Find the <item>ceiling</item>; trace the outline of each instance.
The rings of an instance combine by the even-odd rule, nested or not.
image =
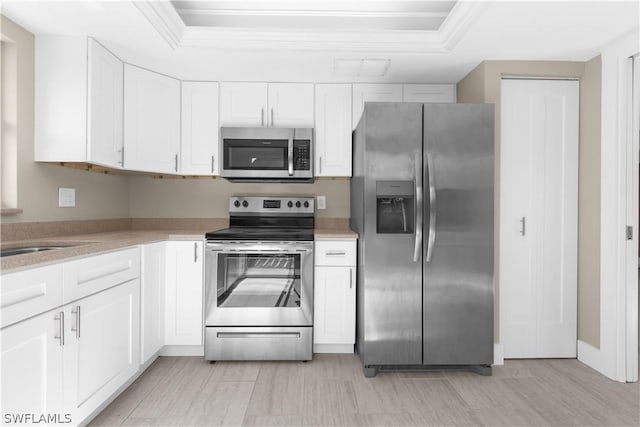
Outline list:
[[[184,1],[29,1],[3,0],[2,13],[35,34],[92,35],[125,61],[187,80],[359,82],[413,82],[456,83],[484,59],[586,61],[599,54],[602,47],[618,37],[640,26],[640,1],[420,1],[414,0],[358,1],[322,0]]]

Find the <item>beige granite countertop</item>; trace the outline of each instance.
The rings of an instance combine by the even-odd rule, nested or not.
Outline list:
[[[127,247],[167,240],[186,240],[203,239],[206,232],[213,230],[209,228],[205,230],[131,230],[50,237],[39,239],[31,239],[2,242],[2,248],[9,247],[19,247],[53,245],[68,246],[63,248],[6,257],[0,258],[0,273],[8,273],[31,267],[47,265],[51,263],[69,260],[93,254],[121,249]],[[342,229],[323,228],[314,230],[315,238],[320,240],[327,239],[356,239],[359,235],[348,229]]]
[[[324,228],[320,229],[316,228],[314,231],[314,235],[316,239],[321,240],[344,239],[358,239],[358,234],[351,230],[347,228]]]
[[[94,254],[111,251],[141,244],[146,244],[166,240],[183,240],[204,239],[205,230],[126,230],[122,231],[50,237],[39,239],[20,240],[2,243],[2,248],[52,245],[69,246],[64,248],[11,256],[0,258],[0,273],[6,273],[25,268],[44,265]]]

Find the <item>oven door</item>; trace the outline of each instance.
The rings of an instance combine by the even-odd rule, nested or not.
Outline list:
[[[311,326],[313,318],[313,242],[218,242],[207,242],[205,268],[206,326]]]

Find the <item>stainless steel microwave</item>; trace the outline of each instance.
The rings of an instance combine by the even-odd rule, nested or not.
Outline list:
[[[229,181],[252,182],[313,182],[314,177],[313,170],[314,149],[313,144],[313,128],[275,128],[221,127],[221,151],[220,156],[222,160],[221,175]]]

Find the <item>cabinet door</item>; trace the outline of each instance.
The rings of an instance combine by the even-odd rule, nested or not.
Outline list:
[[[217,165],[217,159],[219,135],[218,108],[218,82],[182,82],[182,129],[181,162],[180,173],[186,175],[211,175],[220,174]]]
[[[95,40],[89,38],[88,53],[88,116],[87,161],[115,168],[122,168],[123,127],[123,63]]]
[[[167,243],[166,273],[165,316],[165,345],[202,345],[203,329],[203,241],[172,241]]]
[[[352,160],[352,141],[351,116],[352,112],[351,103],[352,96],[350,84],[320,84],[315,86],[315,153],[316,161],[315,168],[317,176],[351,176]]]
[[[220,122],[221,126],[267,126],[267,83],[228,83],[226,82],[221,84],[220,105]]]
[[[124,169],[162,173],[177,173],[178,169],[180,138],[180,81],[166,76],[133,66],[125,64],[124,77]]]
[[[403,102],[403,85],[399,84],[353,84],[353,102],[352,129],[355,129],[362,115],[365,102]]]
[[[315,267],[314,289],[314,344],[346,344],[353,345],[355,341],[355,267]]]
[[[403,87],[403,101],[406,102],[434,103],[456,103],[456,86],[452,84],[405,84]]]
[[[142,259],[141,296],[141,365],[150,360],[153,355],[161,349],[164,343],[164,306],[166,245],[165,241],[151,244],[144,245]]]
[[[0,334],[2,346],[1,361],[1,385],[2,389],[1,406],[5,423],[7,415],[16,416],[23,414],[63,414],[62,390],[63,378],[63,351],[62,342],[59,338],[62,324],[59,311],[55,310],[37,316],[1,330]],[[16,425],[22,423],[12,419]]]
[[[140,282],[136,279],[80,300],[75,303],[65,306],[66,334],[64,353],[64,366],[65,378],[64,393],[66,410],[72,414],[74,420],[83,420],[95,410],[136,372],[139,366],[139,298]]]
[[[314,121],[314,95],[313,84],[295,83],[273,83],[268,85],[268,101],[269,105],[268,118],[268,125],[279,127],[313,127]]]

